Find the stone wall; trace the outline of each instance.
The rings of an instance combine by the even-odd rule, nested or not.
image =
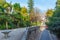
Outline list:
[[[28,30],[26,40],[36,40],[36,39],[38,35],[39,29],[41,27],[32,27],[28,28]]]

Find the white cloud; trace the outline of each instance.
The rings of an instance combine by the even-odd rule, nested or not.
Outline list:
[[[21,7],[25,7],[23,6],[27,7],[27,4],[20,3]]]

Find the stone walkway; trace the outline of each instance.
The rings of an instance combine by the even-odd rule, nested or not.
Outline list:
[[[57,40],[57,37],[53,34],[51,34],[48,30],[44,30],[44,32],[43,30],[38,38],[38,40]]]
[[[24,33],[25,33],[26,29],[27,28],[17,28],[19,29],[15,29],[11,30],[11,32],[9,34],[10,37],[6,39],[4,38],[4,34],[2,33],[1,32],[5,30],[0,30],[0,36],[0,40],[21,40]]]

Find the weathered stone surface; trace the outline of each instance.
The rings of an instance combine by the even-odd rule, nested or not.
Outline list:
[[[2,33],[1,32],[5,30],[0,30],[0,36],[0,40],[19,40],[23,37],[22,36],[26,30],[26,28],[17,28],[19,29],[15,29],[11,30],[11,32],[9,34],[10,37],[6,39],[4,38],[4,34]]]
[[[57,40],[57,37],[56,36],[52,34],[47,30],[40,31],[38,27],[38,29],[33,29],[35,28],[31,29],[34,31],[28,30],[27,39],[25,40]]]
[[[40,29],[39,31],[39,27],[32,27],[28,29],[27,38],[26,40],[36,40],[36,39],[38,36]]]
[[[52,40],[57,40],[55,35],[51,34],[48,30],[42,31],[41,32],[38,26],[38,28],[35,27],[31,28],[27,28],[29,30],[26,30],[26,28],[21,28],[11,30],[11,32],[9,34],[10,38],[9,36],[7,39],[4,38],[4,34],[2,33],[1,32],[5,30],[0,30],[0,36],[0,40],[44,40],[48,39],[46,40],[54,39]]]

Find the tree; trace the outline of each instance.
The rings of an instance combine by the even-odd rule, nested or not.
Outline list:
[[[15,3],[14,5],[13,3],[13,10],[14,22],[14,24],[16,20],[16,22],[17,27],[19,27],[22,16],[21,13],[21,8],[19,3]]]
[[[28,9],[29,17],[29,21],[30,21],[30,17],[31,11],[32,13],[34,9],[33,5],[34,7],[34,1],[32,0],[28,0]],[[30,23],[31,23],[32,22],[30,22]]]
[[[4,5],[5,10],[6,12],[4,13],[8,14],[4,16],[6,16],[4,20],[5,20],[6,24],[6,29],[8,29],[8,24],[10,20],[10,23],[12,19],[10,15],[11,14],[12,6],[12,5],[6,2]],[[8,18],[9,18],[9,19],[8,20]]]
[[[33,10],[34,3],[33,0],[28,0],[28,1],[29,13]]]
[[[2,12],[0,15],[0,22],[2,22],[2,24],[0,25],[6,25],[3,27],[7,27],[5,28],[3,29],[9,29],[9,25],[12,19],[11,20],[10,15],[9,17],[7,13],[3,14]],[[2,27],[3,26],[1,26],[1,27]]]
[[[12,5],[11,4],[6,2],[5,0],[4,3],[2,1],[3,4],[0,5],[1,9],[0,7],[1,10],[0,15],[1,13],[0,18],[0,23],[2,20],[1,26],[3,28],[2,26],[7,27],[3,29],[7,29],[12,28],[11,24],[12,22],[12,18],[10,14],[10,13],[12,9]]]
[[[3,6],[0,6],[0,13],[3,13],[4,11],[4,10]]]
[[[47,20],[45,21],[49,22],[49,17],[52,17],[53,15],[54,10],[50,9],[48,9],[46,13],[46,18]]]
[[[49,23],[46,24],[48,25],[50,30],[54,32],[53,33],[57,35],[59,38],[60,36],[60,0],[57,0],[56,8],[55,9],[54,13],[52,17],[49,17]]]
[[[24,26],[28,26],[26,27],[30,26],[30,25],[29,21],[30,23],[29,19],[29,15],[27,11],[27,8],[26,7],[22,7],[21,9],[21,13],[23,17],[24,18],[22,18],[24,22]]]
[[[13,8],[14,12],[20,12],[21,8],[19,3],[15,3],[14,5],[13,3]]]
[[[4,12],[4,5],[6,2],[6,0],[1,0],[0,3],[0,13]]]
[[[52,9],[48,9],[46,13],[47,18],[48,17],[51,17],[53,14],[53,10]]]
[[[38,8],[35,8],[30,14],[30,19],[31,23],[35,22],[36,24],[34,25],[38,26],[37,25],[38,20],[40,23],[40,12]]]
[[[4,6],[6,2],[7,1],[4,0],[0,1],[0,11],[1,9],[0,13],[1,13],[0,17],[1,21],[3,20],[5,22],[1,22],[6,24],[3,24],[7,27],[5,28],[8,29],[8,22],[10,19],[10,18],[7,13],[5,13],[6,8],[5,10]]]
[[[36,8],[34,10],[35,15],[35,19],[36,25],[37,27],[37,23],[41,21],[40,9]],[[40,26],[40,25],[39,24],[39,26]]]
[[[0,5],[3,5],[6,1],[7,0],[0,0]]]
[[[26,7],[22,7],[21,9],[21,13],[24,17],[27,16],[28,16],[27,9]]]

